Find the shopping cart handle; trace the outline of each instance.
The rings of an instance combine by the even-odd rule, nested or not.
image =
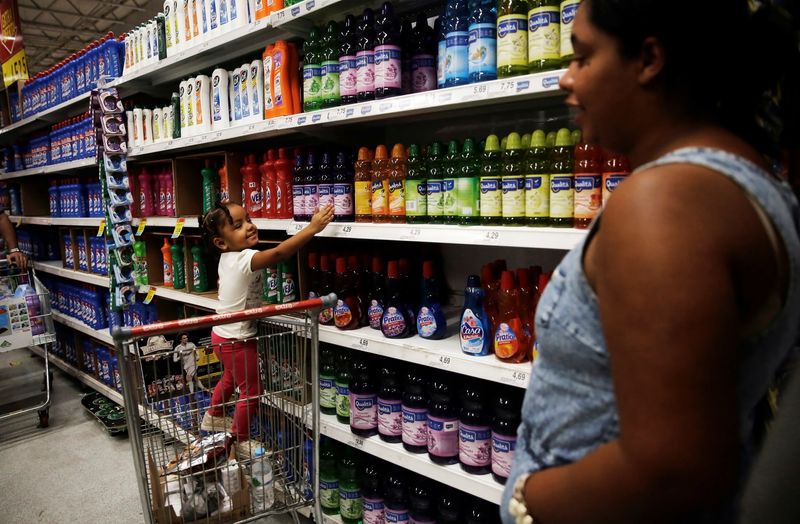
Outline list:
[[[337,301],[337,295],[332,293],[325,296],[283,304],[269,305],[237,312],[225,313],[155,323],[136,327],[122,326],[115,326],[112,330],[112,337],[117,342],[122,342],[136,338],[154,335],[173,333],[185,330],[197,329],[273,316],[287,313],[333,307]]]

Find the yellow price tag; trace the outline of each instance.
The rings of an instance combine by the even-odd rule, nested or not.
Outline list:
[[[149,304],[152,300],[156,294],[157,288],[153,286],[150,286],[147,293],[145,298],[143,301],[144,304]]]
[[[2,65],[2,73],[5,87],[9,86],[18,80],[23,80],[28,78],[28,73],[26,57],[24,49],[21,49]]]
[[[105,219],[101,219],[96,236],[98,237],[102,237],[104,235],[106,223],[105,224]]]
[[[185,223],[185,217],[181,217],[177,219],[171,238],[176,239],[180,236]]]
[[[135,236],[141,236],[144,231],[146,224],[147,223],[146,218],[141,218],[139,224],[135,233]]]

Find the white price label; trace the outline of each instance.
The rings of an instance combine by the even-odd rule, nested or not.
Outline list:
[[[492,84],[488,92],[493,95],[505,95],[514,94],[516,90],[516,81],[512,80],[505,80],[507,81],[502,81]]]
[[[253,132],[256,128],[256,125],[258,124],[252,123],[248,125],[247,131],[249,132]]]
[[[400,240],[419,240],[421,233],[421,228],[411,228],[407,234],[402,234],[399,236]]]
[[[296,233],[300,232],[305,226],[305,224],[301,223],[294,223],[291,228],[290,230]]]
[[[472,95],[475,96],[484,96],[488,94],[488,86],[484,84],[477,84],[473,86],[472,87]]]
[[[517,385],[524,386],[527,384],[528,378],[528,371],[514,371],[512,375],[512,382]]]
[[[369,343],[370,343],[369,339],[361,338],[357,340],[359,341],[354,342],[353,346],[358,349],[365,349],[369,348]]]
[[[342,226],[340,230],[340,234],[341,236],[345,236],[349,235],[352,231],[352,226],[348,225],[344,225],[346,226]]]
[[[272,14],[273,19],[272,22],[273,26],[278,25],[284,23],[287,17],[287,9],[283,9]]]
[[[350,443],[350,445],[359,449],[363,449],[364,445],[364,439],[359,437],[354,437]]]
[[[482,240],[489,243],[496,243],[500,241],[500,232],[496,230],[491,230],[493,231],[488,231],[483,235]]]
[[[214,135],[214,140],[219,140],[222,136],[222,131],[217,131]]]
[[[379,113],[385,113],[389,111],[393,108],[393,104],[392,102],[389,102],[385,103],[381,103],[378,108]]]
[[[334,121],[339,120],[345,118],[346,114],[346,108],[341,107],[330,111],[327,113],[327,117],[328,121]]]

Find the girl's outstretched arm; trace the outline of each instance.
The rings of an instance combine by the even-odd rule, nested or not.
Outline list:
[[[298,233],[273,248],[261,251],[254,255],[251,260],[251,271],[257,271],[269,267],[273,267],[278,263],[287,259],[296,253],[313,238],[314,235],[324,230],[327,225],[331,222],[334,216],[333,206],[328,206],[319,210],[312,218],[309,224]]]

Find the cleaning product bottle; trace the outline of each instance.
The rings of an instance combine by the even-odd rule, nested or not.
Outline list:
[[[535,287],[531,278],[530,272],[528,268],[518,268],[516,272],[516,278],[518,286],[519,305],[523,319],[525,329],[530,335],[532,341],[535,337],[534,327],[535,295]]]
[[[611,195],[616,189],[630,174],[630,170],[629,163],[626,157],[617,154],[609,153],[603,165],[602,178],[602,205],[606,206]]]
[[[530,145],[525,161],[525,215],[529,226],[549,226],[550,206],[550,170],[549,153],[546,147],[546,136],[543,130],[537,130],[532,133]]]
[[[231,121],[234,123],[238,122],[242,120],[241,90],[240,90],[241,68],[236,68],[229,73],[230,77],[229,82],[229,92],[231,111]]]
[[[239,93],[241,108],[242,120],[249,121],[251,117],[250,88],[250,68],[249,63],[241,65],[238,69],[239,71]]]
[[[322,108],[321,91],[321,79],[322,75],[321,62],[321,56],[319,46],[319,33],[317,28],[313,27],[303,45],[304,62],[303,63],[303,112],[309,112]]]
[[[508,362],[525,362],[529,360],[529,348],[530,340],[525,328],[523,313],[520,306],[519,293],[514,280],[514,274],[509,271],[503,271],[501,278],[501,284],[497,299],[498,321],[494,338],[494,352],[500,360]]]
[[[289,86],[290,92],[289,102],[291,103],[291,114],[301,113],[301,91],[302,85],[297,79],[297,74],[299,71],[299,54],[296,45],[292,43],[287,43],[287,55],[291,69],[287,70],[288,76],[288,84],[283,84]]]
[[[259,165],[259,170],[261,177],[261,183],[263,208],[262,217],[269,219],[273,219],[277,218],[276,188],[277,182],[277,173],[275,167],[275,150],[270,148],[263,156],[262,164]]]
[[[335,202],[334,197],[333,168],[331,155],[329,151],[323,151],[318,168],[318,192],[319,198],[318,203],[319,209],[323,209],[328,206],[334,207]]]
[[[299,150],[295,150],[295,160],[293,170],[293,182],[292,186],[294,217],[294,221],[309,221],[310,217],[307,211],[305,196],[305,172],[303,155]]]
[[[340,85],[339,58],[340,49],[338,24],[334,21],[329,21],[321,42],[321,88],[320,95],[322,108],[336,107],[341,104]]]
[[[140,189],[139,195],[140,215],[142,217],[147,217],[155,215],[155,210],[153,200],[153,195],[152,178],[146,167],[143,168],[138,177]]]
[[[447,0],[445,15],[445,30],[446,47],[445,70],[445,86],[448,87],[467,84],[469,80],[469,12],[466,0]]]
[[[279,295],[281,303],[286,303],[293,302],[298,300],[296,283],[292,267],[293,265],[292,261],[288,260],[283,260],[278,265],[278,272],[280,280],[279,287]]]
[[[425,223],[428,221],[427,174],[427,167],[424,159],[417,144],[411,144],[409,147],[409,154],[406,164],[406,186],[405,195],[406,221],[412,224]]]
[[[571,39],[572,33],[572,28],[577,10],[581,0],[562,0],[560,3],[560,49],[561,67],[568,67],[574,56],[574,52]]]
[[[428,260],[423,263],[423,278],[421,303],[419,311],[416,317],[417,332],[423,338],[435,340],[441,339],[447,336],[447,331],[446,320],[440,300],[441,294],[438,282],[435,277],[435,270],[433,261]]]
[[[165,236],[163,245],[161,249],[163,264],[163,283],[164,287],[171,288],[173,287],[173,261],[171,249],[171,245],[168,238]]]
[[[466,225],[475,225],[479,223],[480,186],[479,178],[480,170],[480,164],[475,149],[475,143],[471,138],[467,138],[464,142],[463,151],[460,160],[460,169],[457,182],[457,205],[459,217],[459,224]]]
[[[373,257],[371,264],[371,285],[368,291],[367,301],[368,305],[367,313],[369,326],[373,329],[377,330],[381,329],[381,321],[383,316],[386,300],[385,277],[383,273],[383,260],[379,257]]]
[[[262,61],[257,59],[252,61],[249,66],[250,67],[249,82],[249,96],[251,107],[250,115],[253,120],[263,120],[265,111],[263,94],[264,92],[264,78],[263,65]]]
[[[344,22],[339,39],[340,44],[338,61],[339,65],[339,80],[340,100],[341,104],[351,104],[357,102],[357,49],[356,18],[352,15],[347,15]]]
[[[175,201],[174,184],[173,174],[169,168],[164,169],[162,184],[166,184],[166,192],[165,190],[166,201],[165,206],[166,216],[174,217],[176,213]]]
[[[459,461],[462,469],[471,474],[488,474],[491,469],[491,451],[492,447],[491,416],[486,400],[486,393],[476,382],[468,381],[461,394],[461,407],[458,419],[459,427]]]
[[[573,149],[569,129],[563,128],[558,131],[555,146],[551,151],[551,162],[552,174],[550,182],[550,224],[554,227],[574,227],[574,170]]]
[[[436,88],[436,61],[435,50],[436,44],[434,40],[435,36],[432,28],[428,25],[427,16],[423,11],[417,14],[411,38],[412,47],[410,51],[411,61],[410,65],[411,69],[410,73],[411,93],[430,91]]]
[[[398,25],[390,2],[384,2],[376,19],[375,24],[374,71],[375,77],[374,82],[375,98],[379,99],[402,94],[402,72],[401,51],[399,37],[397,30]]]
[[[528,16],[528,57],[529,73],[535,73],[559,68],[561,63],[560,50],[560,0],[532,0],[529,5]]]
[[[165,174],[163,172],[155,176],[158,180],[158,203],[157,214],[160,216],[168,216],[167,194],[168,188]]]
[[[490,327],[489,336],[493,337],[498,323],[497,320],[498,316],[497,307],[497,297],[499,290],[500,283],[492,264],[486,264],[481,269],[481,280],[485,298],[485,308],[489,321],[488,327]],[[493,338],[491,338],[492,344],[493,347]]]
[[[293,162],[288,156],[285,148],[278,148],[278,157],[275,162],[276,180],[275,200],[276,204],[276,218],[283,219],[290,219],[294,216],[293,205],[293,193],[292,180]]]
[[[491,329],[488,316],[484,305],[485,295],[481,285],[481,281],[479,275],[469,275],[464,296],[464,305],[461,316],[459,335],[461,348],[464,353],[475,356],[484,356],[489,354],[492,348]]]
[[[309,221],[319,208],[319,193],[317,155],[313,150],[309,152],[304,170],[305,174],[303,190],[305,211]]]
[[[440,15],[435,20],[433,29],[437,46],[436,85],[437,89],[445,88],[446,48],[445,28],[444,30],[445,19],[444,15]]]
[[[217,185],[217,174],[212,165],[212,161],[209,157],[204,160],[204,166],[201,170],[202,184],[202,210],[203,214],[208,213],[214,206],[217,201],[219,194],[219,188]]]
[[[264,105],[264,118],[268,119],[274,116],[275,101],[274,96],[274,62],[275,44],[268,44],[262,54],[263,88],[262,96]]]
[[[269,304],[276,304],[280,303],[280,278],[277,267],[265,268],[266,276],[266,283],[267,291],[266,302]]]
[[[192,259],[192,290],[196,292],[206,292],[209,288],[208,283],[207,268],[205,260],[205,254],[201,245],[197,242],[195,242],[191,249]]]
[[[243,189],[242,200],[245,209],[251,218],[261,218],[263,207],[261,181],[260,175],[256,161],[256,155],[250,154],[245,157],[245,164],[239,169],[242,177],[242,185]]]
[[[351,165],[348,158],[348,154],[344,151],[338,151],[333,173],[333,188],[334,222],[353,222],[355,217],[353,193],[354,175]]]
[[[521,144],[521,136],[513,131],[508,137],[506,148],[503,154],[502,177],[502,205],[503,215],[502,224],[507,225],[524,225],[526,220],[525,181],[523,170],[524,151]]]
[[[438,142],[433,142],[428,149],[427,168],[428,172],[427,191],[427,210],[430,223],[442,223],[444,210],[443,186],[444,170],[442,165],[441,152],[441,144]]]
[[[442,375],[436,375],[428,387],[429,397],[429,403],[427,417],[427,428],[428,436],[427,449],[429,458],[433,463],[441,465],[457,464],[459,455],[459,424],[457,404],[452,384]]]
[[[195,123],[199,133],[211,132],[212,125],[211,108],[209,104],[211,93],[210,80],[208,76],[204,75],[198,75],[194,80],[194,89],[195,101],[194,105],[195,115]]]
[[[354,355],[351,364],[350,399],[350,428],[352,433],[363,438],[367,438],[378,434],[378,419],[377,388],[373,376],[372,369],[367,360],[365,354],[361,353],[358,355]]]
[[[194,83],[194,78],[187,79],[186,90],[186,109],[187,113],[186,118],[186,130],[189,135],[197,134],[196,119],[196,115],[194,107],[195,106]]]
[[[361,147],[358,151],[358,155],[354,167],[354,190],[355,222],[372,222],[372,206],[371,202],[372,194],[372,153],[370,149],[366,147]]]
[[[493,0],[477,0],[471,6],[469,22],[469,40],[468,55],[469,59],[468,68],[470,83],[497,79],[497,26],[496,17],[497,3]]]
[[[418,454],[427,453],[428,445],[427,419],[428,413],[428,396],[426,391],[427,377],[421,368],[415,367],[409,369],[406,374],[403,386],[402,409],[403,420],[402,425],[402,438],[403,446],[407,451]]]
[[[357,84],[357,101],[363,101],[373,100],[375,97],[375,65],[374,61],[375,31],[375,24],[373,11],[368,8],[363,11],[362,16],[357,28],[357,51],[356,56]]]
[[[597,146],[585,143],[579,143],[575,148],[575,182],[574,211],[575,227],[581,229],[588,228],[602,206],[602,173],[603,169],[602,152]]]
[[[171,249],[173,269],[173,289],[184,289],[186,286],[183,246],[177,241],[171,245]]]
[[[461,160],[460,158],[459,143],[455,140],[451,140],[448,144],[448,149],[443,161],[444,175],[442,186],[443,214],[442,219],[445,224],[458,224],[459,220],[458,195],[458,190],[457,181],[460,175]]]
[[[524,0],[499,0],[498,4],[497,29],[497,50],[498,78],[505,78],[528,73],[528,3]]]
[[[148,285],[147,257],[146,250],[146,243],[142,240],[137,240],[133,245],[135,260],[135,283],[138,285]]]
[[[385,146],[381,144],[376,147],[375,155],[372,168],[371,191],[371,211],[373,223],[383,223],[388,221],[389,208],[388,204],[389,168],[389,161],[388,152]]]
[[[389,168],[388,193],[389,223],[406,223],[405,193],[406,187],[406,154],[404,144],[394,144],[392,151],[392,155]]]
[[[397,261],[389,261],[387,271],[387,296],[386,303],[381,321],[381,330],[384,336],[388,338],[407,338],[413,334],[411,326],[414,321],[413,316],[410,312],[400,278],[399,267]]]

